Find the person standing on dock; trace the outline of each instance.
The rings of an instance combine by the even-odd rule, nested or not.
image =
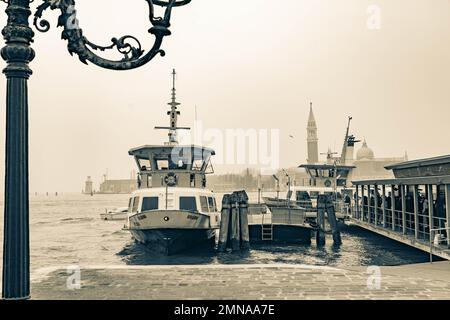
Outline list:
[[[428,215],[429,211],[429,204],[428,199],[425,195],[425,197],[420,197],[423,199],[421,207],[422,207],[421,209],[419,204],[419,210],[424,218],[423,227],[425,232],[430,224]],[[421,218],[419,215],[419,226],[421,222],[420,220]],[[419,202],[420,204],[420,201]]]
[[[367,221],[368,211],[368,197],[365,195],[364,195],[362,200],[363,208],[363,217],[364,221]]]
[[[400,190],[396,189],[397,191],[397,195],[394,196],[395,206],[395,211],[396,217],[395,222],[396,226],[401,226],[402,224],[402,214],[401,216],[402,208],[402,202],[400,194]]]

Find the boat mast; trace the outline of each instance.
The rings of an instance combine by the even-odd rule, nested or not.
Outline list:
[[[168,103],[169,106],[171,106],[171,110],[167,112],[170,118],[169,127],[155,127],[155,129],[160,129],[169,130],[168,134],[169,138],[168,145],[178,145],[177,134],[177,130],[191,130],[187,127],[178,127],[177,122],[178,124],[178,117],[180,113],[177,108],[180,104],[176,100],[176,72],[173,68],[172,77],[172,84],[171,102]]]

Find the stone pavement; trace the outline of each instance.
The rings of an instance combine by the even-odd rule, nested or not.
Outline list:
[[[300,265],[207,265],[185,266],[152,266],[82,267],[79,274],[81,281],[77,282],[77,274],[64,268],[42,269],[32,273],[32,299],[147,299],[151,300],[166,299],[248,299],[252,300],[267,299],[293,299],[297,300],[314,299],[415,299],[450,299],[450,261],[427,264],[375,268],[357,267],[342,269]],[[81,289],[76,289],[77,284],[81,284]],[[381,277],[376,276],[380,270]]]

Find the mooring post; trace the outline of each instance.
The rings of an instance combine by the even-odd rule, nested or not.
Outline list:
[[[7,45],[1,49],[1,57],[8,63],[3,71],[7,79],[6,106],[6,147],[5,158],[6,162],[5,177],[4,234],[2,297],[6,299],[28,299],[30,295],[29,240],[29,186],[28,175],[29,171],[28,148],[28,90],[27,83],[32,72],[28,64],[35,58],[35,51],[29,46],[33,42],[34,32],[29,26],[28,19],[31,13],[28,0],[9,0],[6,12],[8,16],[7,24],[2,33]]]
[[[326,204],[326,209],[327,213],[328,221],[330,225],[332,232],[333,241],[335,245],[338,245],[342,243],[341,238],[341,237],[338,225],[335,212],[335,207],[329,196],[326,196],[325,200]]]
[[[223,197],[222,201],[221,220],[219,236],[219,240],[218,247],[219,252],[223,252],[226,250],[227,246],[228,239],[231,210],[230,199],[230,195],[226,193]]]
[[[239,194],[239,208],[240,228],[241,246],[241,250],[249,250],[250,248],[249,236],[248,215],[248,196],[246,192],[245,191],[241,191],[237,194]]]
[[[239,206],[239,199],[238,195],[235,191],[231,196],[230,198],[231,204],[231,246],[233,251],[239,251],[240,249],[240,234],[241,236],[240,227]]]
[[[317,225],[318,227],[316,233],[316,242],[317,246],[320,246],[325,245],[326,241],[325,230],[325,217],[326,203],[326,199],[323,195],[319,195],[317,201]]]

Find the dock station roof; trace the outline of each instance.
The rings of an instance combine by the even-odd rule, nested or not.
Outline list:
[[[446,184],[450,184],[450,155],[445,155],[443,156],[414,160],[391,165],[384,167],[388,170],[392,170],[394,174],[395,178],[391,179],[374,179],[355,181],[351,181],[355,185],[367,185],[371,184],[388,185],[390,184],[395,185],[399,184],[406,185],[415,185],[430,184],[435,185]]]

